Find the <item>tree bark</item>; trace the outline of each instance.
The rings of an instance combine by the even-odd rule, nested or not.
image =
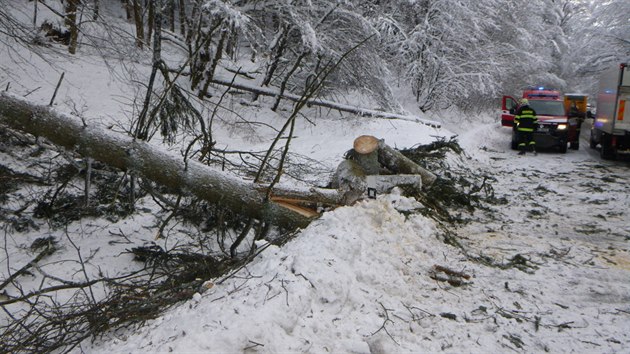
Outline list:
[[[270,63],[263,80],[260,86],[267,86],[271,83],[271,79],[272,79],[278,66],[280,60],[287,46],[288,34],[290,27],[287,27],[282,29],[274,40],[276,44],[272,50],[273,54],[273,58]]]
[[[379,141],[378,158],[380,163],[396,174],[414,174],[422,176],[422,182],[423,186],[430,186],[435,181],[437,177],[436,175],[420,166],[396,150],[386,144],[385,144],[383,140]]]
[[[38,1],[34,1],[34,6],[33,23],[33,27],[35,28],[37,27],[37,23],[38,5]]]
[[[169,4],[169,9],[168,7],[169,13],[169,28],[172,33],[176,32],[175,31],[175,20],[176,6],[175,1],[177,0],[171,0]]]
[[[132,16],[131,4],[128,2],[134,0],[121,0],[122,3],[125,10],[126,18],[127,20],[131,20]]]
[[[381,169],[380,163],[378,157],[379,140],[373,136],[363,135],[355,139],[353,146],[355,153],[354,159],[364,170],[367,175],[378,175]]]
[[[179,0],[179,14],[180,28],[180,32],[182,36],[185,36],[186,32],[185,28],[186,20],[185,1],[186,0]]]
[[[94,0],[94,4],[93,19],[94,21],[98,20],[100,9],[100,0]]]
[[[66,5],[65,12],[65,25],[69,28],[70,32],[70,40],[68,48],[70,54],[75,54],[76,52],[78,37],[78,28],[76,19],[77,15],[79,0],[68,0]]]
[[[266,199],[266,188],[262,185],[251,183],[194,161],[183,162],[180,157],[160,150],[144,142],[125,136],[100,129],[83,126],[82,122],[70,116],[59,114],[43,106],[36,106],[9,95],[0,94],[0,123],[31,134],[44,137],[56,144],[75,151],[86,157],[90,157],[122,170],[131,170],[162,185],[177,191],[190,193],[209,202],[220,204],[235,212],[290,229],[307,226],[313,219],[286,206]],[[311,190],[302,195],[303,199],[317,199],[320,195],[334,204],[341,199],[334,190]]]
[[[384,140],[380,140],[373,136],[367,135],[362,135],[354,140],[352,159],[355,163],[362,171],[361,178],[365,179],[365,175],[379,175],[381,166],[400,176],[406,176],[408,177],[393,178],[390,182],[380,181],[384,184],[391,183],[395,184],[397,180],[404,184],[413,183],[413,178],[409,176],[417,175],[421,177],[421,185],[426,186],[430,186],[435,180],[437,176],[419,165],[385,143]],[[357,169],[353,166],[341,166],[342,171],[338,169],[337,173],[344,171],[356,177],[357,173],[352,171]],[[336,189],[335,181],[333,184]]]
[[[298,57],[295,62],[293,66],[289,71],[281,83],[280,87],[280,91],[276,98],[275,102],[271,109],[272,111],[276,111],[284,94],[287,84],[289,80],[295,71],[299,68],[302,61],[308,54],[307,52],[302,52]]]
[[[339,164],[331,182],[333,188],[338,189],[343,196],[343,204],[351,204],[360,199],[366,191],[367,185],[365,170],[355,161],[346,159]]]
[[[142,14],[142,9],[141,5],[140,0],[127,0],[129,1],[133,1],[133,13],[136,30],[136,44],[138,48],[142,49],[144,41],[144,30]]]
[[[153,32],[154,26],[157,26],[155,16],[155,6],[157,6],[161,8],[161,4],[155,4],[156,0],[149,0],[148,5],[147,3],[148,8],[147,33],[146,37],[148,42],[151,40]],[[158,11],[160,10],[159,8]]]
[[[216,47],[214,57],[208,69],[203,73],[206,77],[206,81],[203,87],[198,94],[198,97],[201,99],[206,96],[209,86],[212,81],[216,69],[220,60],[221,60],[223,53],[226,38],[228,35],[228,31],[226,30],[221,31],[221,35]]]
[[[429,186],[437,179],[434,174],[418,165],[374,136],[362,135],[354,140],[353,149],[350,157],[339,164],[331,182],[331,187],[337,189],[342,197],[344,204],[351,204],[363,197],[365,191],[368,191],[370,197],[369,189],[373,189],[379,193],[387,193],[395,186],[409,186],[419,191],[424,185]],[[379,175],[383,167],[396,174]]]

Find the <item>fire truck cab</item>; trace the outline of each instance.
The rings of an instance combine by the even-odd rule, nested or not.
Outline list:
[[[566,153],[567,149],[568,135],[568,119],[564,107],[563,97],[559,91],[548,89],[544,87],[534,87],[523,91],[522,97],[527,98],[529,102],[529,106],[535,110],[538,118],[538,126],[534,134],[534,138],[536,143],[536,147],[545,149],[550,148],[558,148],[561,153]],[[512,139],[511,144],[512,149],[516,149],[518,144],[518,139],[514,122],[514,118],[518,105],[518,100],[511,96],[503,96],[502,101],[502,109],[501,120],[502,126],[513,127]]]

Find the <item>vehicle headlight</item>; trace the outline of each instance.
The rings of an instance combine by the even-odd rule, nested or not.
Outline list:
[[[565,130],[567,128],[567,124],[560,124],[557,126],[557,130]]]

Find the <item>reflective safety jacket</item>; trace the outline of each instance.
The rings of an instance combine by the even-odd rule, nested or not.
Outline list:
[[[526,105],[520,107],[516,113],[514,120],[516,127],[518,131],[527,132],[531,132],[535,131],[537,125],[537,121],[536,112],[532,108]]]

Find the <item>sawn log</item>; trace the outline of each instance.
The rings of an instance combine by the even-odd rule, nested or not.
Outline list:
[[[79,119],[63,114],[57,113],[48,107],[31,104],[19,98],[6,94],[0,94],[0,124],[28,133],[46,138],[55,144],[73,150],[86,157],[90,157],[122,170],[131,170],[146,178],[177,191],[186,192],[213,203],[220,204],[235,212],[287,228],[305,227],[317,216],[311,212],[300,208],[288,207],[286,199],[278,202],[266,200],[265,186],[245,181],[239,178],[195,161],[188,161],[186,165],[181,157],[162,150],[158,147],[121,134],[90,126],[85,126]],[[341,203],[341,199],[335,190],[311,188],[307,190],[279,192],[280,195],[293,195],[303,191],[302,198],[316,201],[320,198],[329,204]]]

